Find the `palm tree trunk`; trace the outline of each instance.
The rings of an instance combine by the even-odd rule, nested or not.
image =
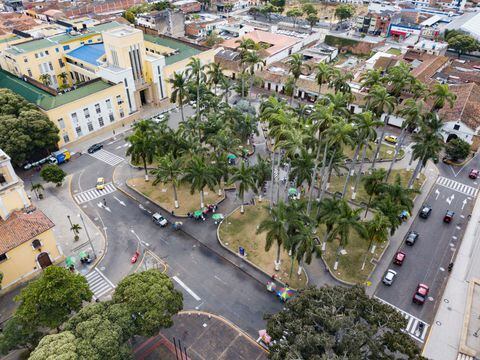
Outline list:
[[[374,157],[372,161],[371,169],[374,169],[379,152],[381,147],[384,136],[386,129],[386,124],[388,123],[389,115],[387,115],[384,120],[384,126],[383,124],[381,135],[379,139],[378,139],[379,141],[375,152]]]
[[[362,142],[359,142],[357,146],[356,147],[348,172],[346,178],[342,192],[342,199],[345,196],[350,178],[353,174],[355,170],[356,160],[357,160],[360,149]]]
[[[408,186],[406,186],[410,189],[412,188],[415,180],[423,167],[422,161],[423,160],[419,159],[415,169],[408,183]]]
[[[182,122],[185,122],[184,110],[184,106],[182,101],[180,104],[180,108],[182,120]]]
[[[402,148],[406,134],[405,133],[406,127],[403,127],[400,135],[399,140],[395,148],[394,155],[391,163],[388,170],[385,178],[385,182],[388,182],[388,179],[390,175],[394,165],[396,161],[401,148]]]
[[[174,194],[174,204],[175,208],[179,208],[178,198],[177,193],[176,184],[175,186],[175,181],[172,181],[172,185]]]
[[[368,144],[366,143],[363,144],[364,148],[362,153],[362,157],[359,169],[357,174],[355,183],[351,199],[354,200],[355,200],[358,187],[362,174],[363,166],[365,161]]]
[[[241,197],[241,205],[240,210],[241,214],[244,214],[245,210],[244,212],[244,192],[242,192]]]
[[[245,80],[244,74],[245,76],[245,70],[243,70],[242,73],[241,91],[242,91],[241,98],[245,97],[244,96]]]
[[[197,93],[196,109],[197,121],[200,121],[200,74],[198,74],[197,87],[196,91]]]
[[[204,192],[202,188],[200,191],[200,193],[201,207],[199,208],[203,209],[204,207]]]
[[[323,180],[325,176],[325,172],[327,168],[326,162],[327,160],[328,144],[325,144],[324,152],[323,156],[322,167],[320,174],[320,183],[318,187],[318,198],[320,197],[321,189],[322,186],[323,188]]]
[[[334,155],[333,157],[333,153],[332,156],[329,162],[329,164],[326,172],[325,177],[322,181],[322,189],[319,197],[319,201],[321,201],[327,189],[327,185],[329,181],[328,179],[330,178],[332,170],[332,166]]]
[[[277,204],[279,202],[280,188],[280,181],[278,181],[277,184],[277,189],[276,200]],[[282,158],[281,154],[279,152],[277,168],[278,170],[278,176],[280,176],[280,166]]]
[[[368,252],[369,252],[373,242],[373,238],[371,238],[367,249],[365,253],[363,263],[361,269],[363,271],[365,267],[368,254]]]
[[[149,180],[148,174],[147,163],[145,158],[143,158],[143,162],[145,174],[145,181],[148,182]]]
[[[316,180],[318,165],[321,149],[321,135],[320,137],[316,156],[314,169],[313,171],[312,180],[309,186],[309,190],[307,206],[307,214],[310,214],[312,205],[313,191]]]
[[[297,274],[299,277],[302,273],[303,267],[303,256],[302,258],[298,263],[298,270]]]
[[[277,252],[276,261],[274,263],[275,267],[275,271],[279,271],[280,269],[281,261],[280,257],[281,253],[281,246],[278,242],[277,245]]]
[[[272,166],[271,173],[271,193],[270,206],[269,204],[271,210],[273,206],[273,197],[275,180],[274,177],[275,159],[275,151],[273,151],[272,156],[271,162]]]
[[[254,82],[254,75],[252,72],[252,77],[250,81],[250,87],[249,91],[250,101],[253,101],[252,95]]]

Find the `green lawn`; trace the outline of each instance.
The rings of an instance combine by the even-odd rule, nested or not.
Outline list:
[[[338,176],[332,175],[330,181],[330,185],[328,191],[332,193],[338,192],[342,192],[346,177],[347,176]],[[394,169],[391,174],[389,178],[389,182],[395,181],[397,174],[400,175],[403,186],[407,185],[413,170],[409,171],[402,169],[400,170]],[[363,186],[361,179],[358,187],[356,196],[355,201],[359,203],[368,203],[369,197],[366,193]],[[346,198],[351,200],[352,193],[356,178],[356,174],[350,178],[349,184],[347,188]],[[420,179],[416,180],[413,187],[419,190],[425,179],[425,175],[420,174]]]
[[[401,55],[401,50],[396,48],[390,48],[387,52],[388,54],[397,55]]]
[[[297,275],[298,265],[295,261],[291,279],[289,276],[291,264],[291,262],[287,252],[282,251],[281,256],[281,270],[275,273],[274,264],[277,248],[275,244],[267,253],[265,250],[265,233],[256,234],[257,227],[268,215],[268,202],[265,201],[260,204],[257,200],[257,205],[253,206],[245,206],[245,213],[241,214],[239,209],[226,218],[220,226],[219,232],[222,243],[233,251],[238,253],[239,246],[243,247],[247,254],[247,259],[256,265],[268,274],[276,274],[277,279],[288,284],[292,287],[298,289],[306,286],[306,278],[304,272],[299,276]]]
[[[395,147],[382,143],[377,160],[392,160],[394,155]],[[371,148],[367,148],[366,154],[366,158],[370,161],[372,160],[376,150],[376,144],[372,142],[371,144]],[[344,153],[347,158],[352,159],[354,154],[354,149],[348,147],[344,147]],[[402,159],[405,155],[404,150],[400,149],[399,155],[397,156],[397,160]],[[360,150],[359,158],[362,156],[361,151]]]

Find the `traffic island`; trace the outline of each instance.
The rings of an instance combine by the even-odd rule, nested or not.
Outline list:
[[[186,217],[188,213],[192,213],[200,209],[200,195],[198,192],[191,194],[189,184],[181,184],[177,186],[178,208],[175,207],[173,187],[170,183],[153,185],[153,181],[146,182],[143,177],[128,179],[126,183],[128,187],[136,191],[149,199],[149,200],[171,213],[173,212],[175,216]],[[223,200],[224,200],[225,196],[223,192],[219,196],[218,189],[213,191],[209,189],[204,189],[204,202],[205,206],[209,204],[217,204]]]
[[[281,250],[281,263],[279,271],[275,271],[274,261],[276,260],[277,248],[275,243],[268,252],[265,251],[266,233],[256,234],[257,228],[262,221],[268,217],[268,202],[264,202],[254,205],[245,206],[245,213],[241,214],[239,209],[237,209],[224,219],[220,225],[218,231],[219,240],[221,244],[232,252],[241,256],[247,261],[269,276],[275,274],[275,279],[283,283],[288,283],[290,287],[297,289],[304,288],[307,284],[307,278],[304,271],[298,276],[298,264],[295,260],[291,269],[292,263],[287,251]],[[239,255],[240,248],[244,249],[244,255]]]
[[[377,161],[392,161],[394,156],[395,150],[395,146],[382,143],[379,151]],[[371,141],[370,146],[366,151],[366,162],[371,162],[376,152],[377,144]],[[354,150],[350,147],[345,146],[343,150],[344,154],[348,159],[352,159],[354,155]],[[403,159],[405,155],[405,151],[401,148],[397,157],[396,161]],[[358,163],[362,160],[360,159],[362,151],[360,151]]]

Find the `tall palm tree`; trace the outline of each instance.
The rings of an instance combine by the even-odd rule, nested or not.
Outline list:
[[[393,183],[385,183],[380,189],[380,196],[387,194],[393,198],[395,202],[402,206],[405,210],[412,211],[414,205],[413,200],[414,195],[420,193],[419,191],[415,189],[405,188],[402,184],[401,178],[398,173]]]
[[[217,179],[213,170],[211,166],[208,165],[203,157],[198,156],[194,155],[186,165],[182,179],[183,182],[189,183],[191,187],[190,191],[192,195],[196,191],[200,191],[200,208],[203,209],[205,205],[204,200],[204,189],[208,186],[212,191],[217,183]]]
[[[276,206],[270,209],[269,217],[263,220],[259,225],[256,232],[258,234],[266,232],[266,236],[265,251],[269,251],[275,242],[277,246],[277,252],[276,259],[274,263],[276,272],[280,269],[281,259],[281,253],[282,245],[288,241],[288,217],[287,208],[284,202],[280,201]]]
[[[368,253],[372,247],[373,243],[379,244],[384,243],[388,241],[388,229],[390,225],[389,219],[381,212],[376,212],[372,220],[368,221],[365,225],[367,236],[369,240],[369,244],[366,250],[363,263],[361,269],[364,270]]]
[[[438,84],[438,83],[434,85],[432,92],[430,92],[429,97],[433,102],[431,110],[433,112],[437,112],[444,107],[447,103],[452,108],[456,100],[456,95],[449,90],[448,84]]]
[[[217,182],[219,185],[218,195],[221,196],[225,191],[225,184],[228,182],[231,172],[228,162],[227,152],[221,150],[214,153],[213,158],[212,164],[214,169],[214,172],[217,178]]]
[[[374,86],[376,85],[380,85],[383,83],[384,79],[382,73],[380,69],[370,69],[363,73],[360,79],[363,88],[369,89]]]
[[[295,257],[298,263],[298,271],[297,275],[300,276],[303,270],[303,263],[310,264],[312,260],[312,255],[315,254],[319,257],[321,252],[317,245],[313,236],[314,228],[313,224],[310,222],[306,224],[302,224],[299,229],[295,235],[291,237],[292,249],[292,261]],[[293,269],[293,260],[290,272],[290,277],[291,277]]]
[[[296,89],[296,84],[298,80],[302,74],[304,70],[309,70],[310,68],[309,66],[303,63],[303,55],[299,53],[294,53],[296,54],[291,55],[288,61],[287,60],[287,64],[289,68],[289,72],[292,76],[294,80],[294,86],[291,98],[291,104],[293,101],[293,99],[295,95]]]
[[[319,224],[323,224],[325,227],[325,232],[323,242],[327,241],[332,231],[337,218],[340,211],[340,199],[333,197],[335,198],[326,198],[319,202],[318,207],[317,216],[317,220]]]
[[[230,181],[237,183],[237,188],[238,194],[241,200],[241,204],[240,211],[243,215],[244,211],[244,202],[245,192],[246,192],[252,189],[256,190],[255,181],[255,169],[252,167],[247,167],[243,161],[242,161],[241,165],[234,170]]]
[[[396,202],[391,196],[387,194],[386,196],[378,197],[372,202],[373,207],[387,218],[389,222],[388,228],[390,229],[390,235],[393,236],[395,232],[398,228],[401,225],[402,221],[399,214],[406,209],[401,205]]]
[[[185,122],[184,109],[184,105],[188,97],[187,79],[183,73],[174,73],[173,79],[169,79],[169,81],[172,85],[172,91],[170,101],[172,103],[178,103],[180,107],[182,122]]]
[[[131,157],[132,162],[142,164],[145,172],[145,181],[149,181],[147,164],[151,164],[155,155],[158,142],[158,138],[155,130],[154,123],[148,120],[142,120],[134,125],[134,133],[125,139],[132,145],[127,150],[126,155]]]
[[[319,62],[316,68],[316,74],[315,78],[319,87],[319,98],[321,95],[322,86],[329,83],[332,74],[333,68],[328,64],[323,62]]]
[[[43,194],[42,192],[44,189],[43,185],[39,183],[32,183],[31,186],[31,191],[34,191],[35,194],[38,200],[38,198],[42,199],[43,198]]]
[[[367,103],[367,109],[368,109],[375,113],[375,114],[379,120],[384,112],[388,115],[384,119],[384,125],[382,128],[381,136],[380,136],[372,162],[371,169],[373,169],[376,163],[377,158],[381,147],[385,132],[386,128],[386,124],[388,124],[389,115],[393,112],[396,102],[396,98],[388,93],[385,87],[376,85],[370,89],[370,91],[366,97]]]
[[[390,93],[396,98],[400,98],[402,91],[408,90],[412,83],[413,76],[410,73],[410,65],[402,62],[397,65],[389,68],[387,72],[387,79],[390,85],[390,89],[391,89]]]
[[[229,99],[231,90],[234,88],[234,84],[232,83],[228,77],[224,76],[225,77],[222,77],[219,84],[220,84],[220,87],[223,91],[223,95],[225,104],[229,105]]]
[[[70,229],[74,234],[74,240],[78,242],[80,230],[83,228],[78,224],[72,224]]]
[[[196,115],[197,121],[200,121],[200,90],[202,83],[206,81],[206,76],[203,71],[205,67],[201,65],[200,59],[196,57],[192,57],[190,61],[187,65],[186,73],[189,80],[195,84],[196,92]]]
[[[39,79],[44,85],[48,87],[49,86],[52,84],[52,80],[50,75],[46,73],[41,75],[40,75]]]
[[[64,70],[62,73],[61,71],[61,73],[57,75],[60,80],[61,78],[62,85],[64,86],[68,86],[68,81],[67,83],[68,75]]]
[[[208,79],[207,83],[211,86],[213,85],[214,89],[214,94],[217,95],[217,89],[218,85],[222,80],[225,76],[222,69],[221,65],[218,63],[213,62],[207,66],[207,69],[206,74]]]
[[[242,69],[242,75],[245,73],[247,65],[248,65],[247,58],[249,52],[253,50],[259,50],[261,46],[251,39],[243,39],[241,40],[236,40],[239,44],[238,48],[240,52],[240,62]],[[241,78],[241,92],[242,92],[241,96],[244,97],[245,84],[245,80],[243,76]]]
[[[335,93],[345,93],[343,94],[351,93],[351,88],[349,84],[349,81],[353,80],[353,74],[349,72],[342,72],[342,71],[338,69],[334,69],[330,80],[330,87],[334,88]]]
[[[259,201],[262,202],[263,187],[267,181],[271,180],[270,165],[269,160],[266,159],[257,154],[256,164],[254,166],[254,176],[256,184],[257,192],[259,195]]]
[[[179,207],[177,192],[177,187],[179,182],[179,178],[182,174],[183,170],[182,168],[183,164],[183,160],[180,158],[174,158],[170,152],[170,154],[163,156],[158,159],[158,167],[150,172],[154,175],[155,179],[152,184],[155,185],[159,183],[171,183],[172,185],[174,196],[174,204],[175,208]]]
[[[310,153],[307,149],[303,148],[298,155],[293,157],[291,162],[291,166],[290,179],[295,179],[297,189],[301,186],[306,182],[309,190],[312,185],[313,179],[313,170],[315,165],[314,162],[314,155]]]
[[[255,77],[255,68],[258,64],[262,64],[265,67],[266,63],[256,50],[252,50],[248,52],[247,51],[245,58],[245,62],[248,66],[250,73],[251,78],[250,81],[249,94],[251,98],[252,95],[252,91],[254,83]]]
[[[346,200],[341,199],[339,203],[339,210],[337,215],[331,232],[327,240],[331,241],[338,238],[339,243],[336,254],[336,260],[334,266],[334,270],[337,270],[340,253],[341,249],[345,247],[348,243],[352,232],[357,233],[360,237],[365,239],[367,238],[367,234],[364,223],[360,219],[361,208],[355,209],[351,208]]]
[[[373,197],[379,193],[381,187],[384,183],[386,175],[386,170],[382,168],[377,169],[373,169],[371,173],[367,175],[363,178],[363,184],[365,191],[369,197],[369,201],[368,201],[364,217],[366,217],[369,209],[372,203]]]

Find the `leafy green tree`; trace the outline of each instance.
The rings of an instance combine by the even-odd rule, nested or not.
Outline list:
[[[215,31],[211,31],[210,34],[208,34],[205,40],[205,45],[209,47],[212,47],[222,42],[223,42],[223,38],[219,36],[217,32]]]
[[[335,17],[337,17],[340,21],[341,24],[343,21],[353,17],[355,13],[355,8],[350,4],[341,4],[343,5],[338,5],[335,9]]]
[[[451,92],[449,88],[448,84],[434,84],[433,89],[428,96],[433,102],[431,110],[433,112],[437,112],[444,107],[447,103],[452,108],[456,100],[456,95]]]
[[[363,180],[363,184],[365,191],[369,196],[369,200],[366,208],[365,217],[367,216],[368,211],[371,206],[374,196],[378,194],[381,188],[384,183],[387,173],[385,169],[381,168],[377,169],[372,169],[371,173],[364,176]]]
[[[41,82],[46,86],[48,87],[49,86],[52,84],[52,80],[51,75],[47,74],[41,74],[39,78],[40,82]]]
[[[42,360],[51,359],[74,360],[80,359],[79,358],[76,338],[74,334],[68,331],[64,331],[60,333],[44,336],[36,348],[30,355],[29,360]]]
[[[459,59],[462,54],[472,52],[478,50],[480,46],[478,41],[470,35],[466,34],[456,34],[458,35],[450,36],[447,40],[449,47],[457,51]]]
[[[245,193],[251,189],[256,189],[255,184],[254,171],[256,170],[252,167],[247,167],[242,160],[240,167],[236,168],[233,173],[231,179],[232,182],[236,182],[238,185],[237,189],[241,202],[240,212],[243,214],[244,212],[244,201]]]
[[[171,95],[170,102],[179,104],[182,118],[182,122],[185,122],[184,109],[185,102],[188,101],[188,97],[187,80],[183,73],[174,73],[174,77],[168,81],[172,84],[172,91]]]
[[[200,191],[200,207],[202,210],[205,205],[204,202],[204,189],[208,186],[212,191],[217,183],[217,179],[215,173],[212,166],[206,163],[205,159],[199,156],[195,155],[187,162],[184,172],[184,175],[182,181],[190,184],[192,194],[196,191]]]
[[[201,64],[201,60],[193,56],[190,61],[187,65],[187,69],[186,72],[188,80],[195,84],[196,96],[196,115],[197,121],[200,121],[200,92],[201,86],[206,80],[206,76],[204,72],[205,67]]]
[[[303,13],[302,9],[298,8],[293,8],[289,10],[288,10],[286,14],[287,16],[292,18],[293,19],[293,23],[295,29],[296,25],[297,18],[301,17],[303,14]]]
[[[132,24],[135,24],[135,14],[130,10],[126,10],[123,14],[123,16],[126,20]]]
[[[20,303],[14,315],[23,321],[52,329],[57,328],[68,319],[72,312],[77,311],[81,308],[84,301],[90,301],[92,294],[86,280],[82,275],[73,273],[67,269],[62,267],[50,266],[44,270],[40,277],[27,285],[14,300]]]
[[[182,293],[176,290],[171,279],[166,275],[155,269],[151,269],[146,271],[129,275],[120,282],[115,290],[113,297],[113,301],[118,304],[124,304],[134,320],[135,334],[146,336],[153,336],[157,334],[160,329],[172,326],[173,324],[172,316],[178,313],[183,307],[183,298]]]
[[[52,164],[50,165],[45,165],[42,169],[40,173],[40,175],[44,181],[49,182],[55,183],[57,187],[61,186],[66,174],[58,165],[54,165]]]
[[[304,71],[306,71],[310,70],[310,67],[306,64],[304,64],[303,59],[303,55],[301,54],[292,54],[287,62],[287,64],[289,68],[289,72],[292,76],[294,80],[294,82],[293,86],[294,86],[291,97],[291,102],[292,102],[295,95],[296,85],[297,82],[300,77]]]
[[[15,349],[26,348],[30,350],[36,346],[42,335],[42,333],[37,324],[21,319],[19,316],[15,315],[8,320],[7,320],[0,335],[0,354],[6,355],[10,351]]]
[[[449,141],[446,145],[446,153],[449,157],[455,161],[457,161],[460,159],[464,159],[470,154],[471,148],[470,144],[464,140],[459,138],[457,138]]]
[[[286,303],[285,309],[273,315],[267,316],[267,331],[275,342],[270,348],[270,358],[274,360],[293,359],[387,359],[421,359],[420,349],[409,336],[403,330],[407,324],[406,319],[393,308],[367,296],[361,287],[327,287],[318,288],[313,287],[300,291],[297,297]]]
[[[302,5],[302,10],[304,14],[309,15],[317,15],[318,13],[317,9],[310,3],[309,3]]]
[[[361,270],[363,270],[365,266],[368,253],[372,247],[373,243],[378,244],[386,243],[388,240],[388,229],[390,225],[389,219],[381,212],[376,212],[372,220],[368,221],[365,226],[367,232],[367,236],[369,240],[369,244],[366,250]]]
[[[132,145],[127,149],[126,155],[131,157],[132,162],[142,164],[145,172],[145,181],[149,181],[147,164],[151,164],[156,153],[156,147],[158,143],[158,137],[156,136],[154,123],[148,120],[142,120],[134,125],[134,133],[125,139]]]
[[[311,29],[312,30],[315,25],[316,25],[319,20],[319,17],[315,14],[312,13],[307,15],[306,19],[310,25]]]
[[[172,154],[169,154],[159,158],[157,169],[151,171],[154,176],[155,176],[155,180],[153,181],[153,185],[159,184],[159,182],[172,184],[173,191],[174,195],[174,204],[175,208],[179,207],[177,192],[177,187],[179,182],[179,178],[183,171],[183,162],[181,158],[174,158]]]
[[[264,158],[257,154],[256,164],[254,166],[254,176],[256,184],[256,190],[259,195],[259,200],[261,203],[262,199],[263,188],[266,182],[271,180],[270,161]]]

